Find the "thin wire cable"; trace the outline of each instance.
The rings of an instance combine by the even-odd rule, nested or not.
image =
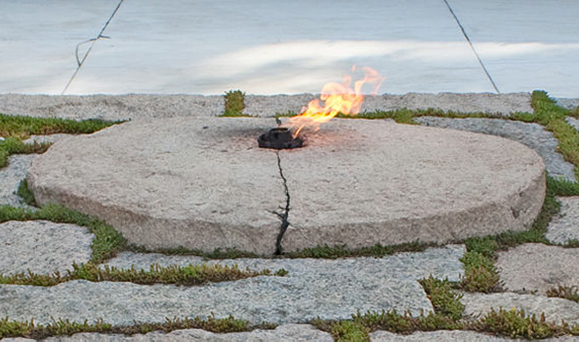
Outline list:
[[[500,94],[500,92],[498,88],[490,74],[486,68],[483,62],[479,56],[470,39],[464,28],[456,15],[447,0],[443,0],[452,15],[457,23],[464,37],[467,41],[470,46],[471,49],[475,55],[477,59],[488,79],[497,93]]]
[[[77,68],[68,82],[61,93],[61,95],[64,95],[70,85],[75,78],[96,43],[100,39],[107,39],[111,37],[109,37],[102,35],[118,11],[124,1],[125,0],[120,0],[115,9],[104,25],[99,33],[96,38],[92,38],[77,44],[75,51],[75,55],[77,62]],[[79,60],[78,53],[79,46],[91,42],[91,44],[87,51],[81,60]]]

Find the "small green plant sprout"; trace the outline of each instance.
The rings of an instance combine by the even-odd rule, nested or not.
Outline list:
[[[225,97],[224,112],[222,116],[227,117],[235,117],[244,116],[243,111],[245,108],[245,93],[238,90],[232,90],[225,93]]]

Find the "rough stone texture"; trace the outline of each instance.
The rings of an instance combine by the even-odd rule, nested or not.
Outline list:
[[[274,212],[286,202],[275,151],[257,148],[256,136],[270,127],[273,120],[218,118],[180,118],[136,121],[111,127],[91,135],[82,136],[54,144],[29,170],[29,184],[39,204],[55,201],[73,209],[102,218],[119,230],[130,242],[153,248],[183,247],[211,251],[217,248],[236,248],[264,254],[273,254],[281,222]]]
[[[399,341],[412,342],[435,341],[445,342],[449,341],[464,342],[462,341],[475,342],[503,342],[530,341],[526,339],[512,339],[508,337],[504,337],[489,335],[472,331],[451,331],[439,330],[441,331],[425,332],[416,332],[410,335],[404,335],[396,334],[384,331],[377,331],[370,334],[371,340],[373,342],[395,342]],[[562,337],[554,338],[542,339],[543,342],[574,342],[579,341],[579,336],[560,336]]]
[[[218,317],[225,317],[229,315],[255,323],[265,322],[283,323],[302,323],[319,316],[324,319],[347,319],[357,311],[396,309],[400,311],[409,310],[416,315],[422,310],[430,312],[432,307],[417,279],[432,275],[436,277],[457,280],[463,269],[459,259],[464,252],[464,246],[450,246],[445,248],[433,248],[421,253],[403,253],[382,258],[365,258],[330,260],[314,259],[245,259],[220,261],[227,264],[236,263],[243,267],[278,269],[282,267],[290,271],[286,277],[264,276],[232,282],[227,282],[195,287],[180,287],[169,285],[158,285],[148,286],[125,283],[73,281],[46,288],[25,286],[0,285],[0,317],[8,316],[16,320],[25,320],[35,318],[35,322],[44,323],[55,317],[69,318],[78,321],[87,320],[92,321],[100,317],[112,324],[132,324],[133,320],[140,322],[162,322],[165,317],[206,316],[213,312]]]
[[[569,109],[574,109],[578,107],[579,107],[579,98],[556,98],[557,105]]]
[[[548,231],[545,238],[554,243],[566,244],[571,240],[579,240],[579,225],[577,224],[579,221],[579,197],[559,197],[558,199],[561,203],[561,213],[551,221],[548,227]]]
[[[256,330],[249,332],[219,334],[197,329],[188,329],[178,330],[167,333],[157,331],[145,334],[138,334],[131,336],[109,334],[91,333],[81,333],[70,336],[53,337],[42,340],[46,342],[73,342],[77,341],[88,342],[159,342],[163,341],[172,342],[186,342],[193,341],[216,342],[236,341],[240,342],[251,341],[249,342],[268,341],[286,341],[291,342],[308,341],[333,342],[332,336],[328,333],[321,331],[310,325],[300,324],[288,324],[279,326],[273,330]],[[3,341],[12,341],[16,342],[35,341],[30,339],[4,339]]]
[[[572,126],[577,130],[579,131],[579,119],[578,119],[571,117],[566,117],[566,122],[570,124]]]
[[[41,143],[54,143],[58,141],[66,139],[70,137],[74,137],[74,135],[68,134],[53,134],[51,135],[36,135],[30,136],[30,138],[24,141],[24,142],[28,144]]]
[[[440,242],[496,233],[506,230],[526,230],[541,209],[545,188],[543,162],[537,154],[523,145],[506,139],[460,131],[398,124],[384,120],[368,120],[334,119],[322,127],[319,133],[307,136],[307,148],[280,151],[281,167],[286,178],[291,199],[290,224],[281,244],[288,251],[320,245],[345,245],[356,248],[380,243],[386,245],[415,241]]]
[[[524,244],[504,252],[499,252],[498,260],[496,264],[501,280],[509,291],[537,291],[544,295],[549,288],[561,286],[575,286],[579,285],[579,249],[566,248],[539,244]]]
[[[393,110],[405,108],[412,109],[422,109],[435,108],[448,111],[499,113],[507,116],[514,111],[533,112],[531,105],[531,98],[529,93],[494,94],[488,93],[469,93],[465,94],[449,93],[428,94],[422,93],[410,93],[403,95],[391,95],[387,94],[376,96],[366,96],[360,111]],[[260,96],[252,95],[246,96],[246,108],[243,113],[255,116],[273,116],[277,113],[285,113],[289,111],[299,113],[302,109],[311,100],[319,97],[319,95],[310,94]]]
[[[72,269],[73,262],[80,263],[85,263],[90,259],[92,251],[90,246],[94,237],[86,228],[70,224],[60,224],[44,221],[8,221],[0,225],[0,274],[10,274],[30,271],[44,274],[58,271],[64,274],[67,270]]]
[[[515,341],[522,341],[520,340],[516,340],[474,332],[475,331],[461,331],[455,330],[451,331],[439,330],[441,331],[423,332],[416,332],[410,335],[405,335],[397,334],[385,331],[377,331],[370,334],[371,340],[373,342],[395,342],[399,341],[412,342],[435,341],[445,342],[449,341],[464,342],[462,341],[477,342],[492,342]]]
[[[292,250],[323,245],[345,244],[353,248],[383,244],[396,244],[418,240],[441,242],[510,230],[525,230],[540,210],[545,190],[543,161],[535,152],[520,144],[505,139],[457,131],[396,124],[381,120],[336,120],[325,125],[320,133],[309,136],[305,148],[279,152],[291,199],[289,218],[291,225],[284,237],[283,247]],[[284,207],[286,199],[276,151],[257,148],[256,136],[272,126],[272,119],[224,118],[175,118],[169,119],[133,122],[109,128],[94,134],[58,143],[34,161],[29,173],[29,184],[40,204],[54,201],[105,220],[121,231],[130,242],[153,248],[183,247],[208,251],[218,248],[235,248],[266,254],[273,253],[281,222],[274,211]]]
[[[20,207],[28,207],[19,196],[15,194],[21,181],[25,179],[32,160],[36,156],[32,155],[13,155],[8,158],[9,163],[7,167],[0,169],[0,205],[8,205]]]
[[[163,118],[179,116],[217,116],[224,112],[224,96],[178,95],[144,95],[140,94],[122,95],[57,96],[41,95],[0,94],[0,113],[12,115],[27,115],[37,117],[55,117],[79,120],[88,119],[119,120],[150,118]]]
[[[292,277],[332,277],[341,278],[353,273],[358,274],[360,280],[368,284],[374,278],[367,278],[369,273],[378,279],[387,278],[419,279],[433,274],[441,278],[447,278],[452,281],[458,281],[463,271],[463,264],[458,261],[466,251],[464,245],[448,245],[443,248],[431,248],[419,253],[402,253],[382,258],[350,258],[334,260],[318,259],[256,259],[206,260],[201,257],[175,255],[171,256],[155,253],[140,253],[124,252],[107,262],[107,265],[122,268],[135,267],[139,269],[147,269],[153,264],[158,264],[162,266],[178,265],[183,266],[191,264],[208,264],[237,265],[242,268],[261,270],[266,269],[275,270],[283,268],[289,271]],[[334,269],[331,273],[328,269]]]
[[[414,119],[416,122],[428,126],[447,128],[494,135],[504,137],[521,143],[536,151],[542,158],[550,175],[556,177],[561,177],[565,179],[575,181],[574,169],[574,165],[565,161],[562,155],[557,152],[558,140],[553,137],[552,133],[547,131],[539,124],[505,120],[477,118],[456,119],[432,117],[422,117]]]
[[[552,298],[528,294],[519,294],[506,292],[504,293],[485,294],[477,293],[465,293],[461,301],[465,306],[464,315],[479,315],[490,311],[491,307],[497,310],[501,307],[506,310],[514,308],[524,310],[527,315],[535,314],[538,318],[543,312],[547,321],[559,323],[563,320],[568,323],[573,324],[579,324],[579,303],[564,299],[558,298]]]

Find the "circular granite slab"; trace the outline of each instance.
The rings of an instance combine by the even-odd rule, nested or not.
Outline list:
[[[29,183],[39,203],[55,202],[108,221],[132,243],[151,248],[168,248],[181,247],[211,251],[217,249],[234,248],[264,254],[274,253],[289,198],[288,226],[281,241],[282,250],[289,251],[320,245],[345,245],[354,248],[378,244],[389,245],[414,241],[441,242],[528,228],[540,210],[545,194],[544,163],[535,152],[521,144],[502,138],[460,131],[398,124],[384,120],[331,120],[316,134],[306,135],[306,146],[299,149],[278,151],[258,148],[257,136],[276,124],[273,119],[237,118],[179,118],[137,121],[111,127],[91,135],[71,138],[58,142],[47,152],[34,160],[29,173]]]

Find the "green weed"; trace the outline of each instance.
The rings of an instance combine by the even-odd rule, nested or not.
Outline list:
[[[162,267],[157,264],[151,265],[149,270],[137,269],[133,266],[129,269],[121,269],[105,265],[101,267],[92,263],[78,265],[74,262],[72,271],[68,270],[66,275],[61,275],[59,271],[52,274],[37,274],[33,272],[20,273],[12,275],[0,275],[0,284],[43,286],[53,286],[65,282],[75,280],[85,280],[93,282],[107,281],[116,282],[129,282],[146,285],[155,284],[171,284],[187,286],[193,286],[226,281],[231,281],[260,276],[285,276],[288,272],[282,268],[273,274],[270,270],[256,271],[242,270],[236,265],[230,267],[217,264],[213,265],[202,265],[174,266]]]
[[[238,90],[225,92],[225,98],[224,113],[220,116],[227,117],[239,117],[244,116],[243,111],[245,108],[245,93]]]

